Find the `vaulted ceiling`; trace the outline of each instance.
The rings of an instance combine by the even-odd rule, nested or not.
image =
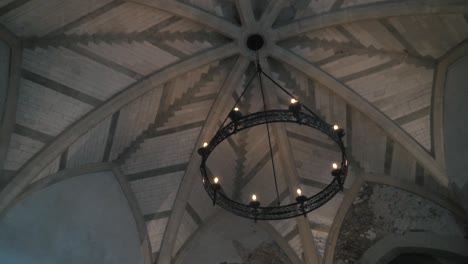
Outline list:
[[[254,1],[192,0],[72,0],[1,0],[0,5],[0,24],[22,40],[22,59],[14,128],[3,164],[2,178],[5,183],[0,194],[0,210],[4,209],[30,184],[58,171],[98,162],[114,162],[126,176],[146,221],[152,251],[162,262],[175,256],[193,234],[216,213],[199,183],[197,148],[214,134],[253,72],[251,61],[254,55],[244,46],[248,35],[259,32],[267,43],[261,51],[263,66],[280,83],[329,122],[341,124],[347,131],[346,142],[351,162],[351,173],[344,192],[309,217],[306,224],[292,220],[271,223],[273,232],[278,232],[301,258],[303,243],[315,244],[319,258],[323,256],[336,213],[356,176],[372,175],[413,184],[443,194],[448,182],[442,158],[437,156],[432,125],[433,103],[432,96],[437,63],[449,51],[468,38],[468,2],[449,0],[430,1],[420,0],[399,1],[371,0]],[[326,167],[338,151],[324,136],[293,127],[279,127],[276,135],[286,135],[275,140],[275,157],[280,164],[279,170],[287,175],[293,167],[293,181],[280,179],[280,198],[288,200],[292,182],[312,193],[329,183]],[[268,154],[261,144],[266,138],[254,133],[220,146],[223,152],[212,164],[212,171],[230,173],[230,192],[244,198],[270,180]],[[241,103],[241,108],[248,112],[258,109],[253,91]],[[270,106],[284,107],[286,100],[270,92]],[[305,226],[312,231],[306,236],[300,235]],[[265,191],[264,197],[274,197]]]

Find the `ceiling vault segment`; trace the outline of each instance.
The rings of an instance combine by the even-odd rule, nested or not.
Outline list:
[[[194,182],[199,174],[199,167],[201,160],[197,151],[199,146],[215,133],[220,119],[228,114],[231,97],[238,84],[238,82],[242,77],[251,61],[241,55],[226,79],[215,100],[197,140],[195,147],[191,155],[190,161],[181,182],[166,229],[161,245],[157,262],[161,264],[171,263],[172,259],[172,253],[174,249],[179,228],[182,222],[182,219],[194,184],[202,184]]]
[[[23,166],[17,174],[2,191],[0,194],[0,212],[2,212],[41,170],[44,167],[56,158],[81,136],[104,119],[120,109],[127,104],[154,88],[178,76],[215,61],[232,56],[238,53],[237,47],[234,43],[230,43],[203,53],[195,55],[185,60],[175,63],[147,76],[126,88],[121,92],[109,99],[102,105],[86,115],[63,132],[52,142],[40,151]]]
[[[341,228],[343,222],[348,210],[352,206],[353,202],[361,189],[364,183],[363,177],[358,176],[354,181],[350,189],[346,191],[343,198],[343,202],[341,203],[336,215],[335,215],[327,240],[326,244],[322,264],[333,264],[333,260],[337,241]]]
[[[332,12],[294,21],[291,23],[280,27],[272,32],[272,38],[277,41],[285,39],[311,31],[342,24],[346,24],[366,20],[390,17],[417,15],[441,14],[464,13],[468,13],[468,6],[466,0],[411,0],[407,1],[398,1],[380,2],[373,4],[359,6]]]
[[[241,34],[241,28],[233,24],[228,21],[204,11],[179,2],[174,0],[125,0],[127,1],[136,3],[168,12],[181,17],[186,18],[194,22],[198,23],[207,27],[226,36],[234,39],[238,39]]]
[[[238,54],[243,54],[245,34],[263,30],[268,44],[262,52],[262,63],[267,71],[268,64],[264,56],[269,56],[293,67],[327,87],[382,128],[384,132],[410,152],[418,161],[438,182],[447,187],[448,179],[444,169],[443,158],[443,139],[441,130],[443,99],[437,98],[437,82],[443,82],[436,77],[433,111],[433,124],[435,156],[438,162],[406,132],[365,99],[347,86],[312,63],[274,43],[311,31],[359,21],[391,17],[417,15],[468,13],[467,0],[416,0],[380,2],[336,10],[317,16],[297,20],[275,29],[270,28],[288,0],[271,0],[258,22],[255,18],[250,0],[235,0],[242,24],[242,27],[201,9],[173,0],[116,0],[93,12],[94,16],[125,2],[130,2],[167,12],[205,26],[234,40],[234,42],[194,55],[141,78],[70,126],[24,165],[20,169],[13,179],[0,193],[0,215],[28,185],[45,166],[51,162],[84,134],[100,122],[140,96],[178,76],[196,69],[204,65]],[[251,62],[251,57],[240,55],[219,91],[201,131],[179,188],[162,242],[157,262],[162,264],[171,263],[177,237],[190,196],[191,191],[199,173],[200,158],[197,152],[198,147],[215,133],[220,119],[226,115],[234,92]],[[68,24],[39,39],[32,38],[24,43],[26,47],[73,44],[75,50],[77,45],[103,38],[118,42],[130,39],[145,39],[149,37],[143,33],[87,35],[79,36],[71,35],[65,36],[64,32],[90,18],[92,14]],[[275,124],[273,130],[280,152],[282,165],[285,171],[286,182],[292,199],[296,196],[295,190],[300,184],[290,143],[284,126]],[[308,221],[303,217],[296,218],[303,249],[305,263],[320,263]],[[327,242],[323,263],[332,263],[336,241],[346,210],[340,210],[332,225]],[[345,201],[340,208],[348,208],[365,179],[358,178],[351,189],[345,195]],[[433,61],[424,57],[410,56],[410,63],[426,66],[433,65]],[[2,122],[0,148],[0,163],[2,163],[7,147],[3,150],[4,138],[4,130]],[[445,74],[444,63],[451,58],[444,57],[439,61],[437,74]],[[0,24],[0,36],[17,41],[21,44],[15,36],[5,35],[6,29]],[[277,97],[267,93],[269,106],[277,106]],[[364,52],[366,48],[353,44],[352,49]],[[401,60],[403,55],[398,53],[385,54]],[[292,249],[282,237],[280,241],[285,247]],[[382,52],[368,47],[367,52]],[[277,231],[272,226],[267,226],[267,230]],[[298,258],[292,259],[293,263],[299,262]],[[20,66],[21,55],[17,59]],[[337,44],[329,42],[330,47]],[[270,232],[274,237],[279,234]]]
[[[280,150],[279,152],[281,164],[285,173],[284,177],[292,201],[294,201],[297,196],[296,190],[300,185],[300,177],[297,170],[293,152],[284,124],[276,123],[272,125],[272,129],[275,140]],[[304,261],[305,264],[316,264],[321,263],[310,227],[308,219],[304,217],[296,217],[295,219],[298,229],[299,235],[302,245]],[[266,93],[265,99],[268,108],[273,109],[277,108],[279,105],[278,98],[275,93]],[[262,63],[264,70],[268,75],[272,76],[269,70],[267,59],[263,58]]]
[[[372,105],[366,100],[344,84],[334,78],[327,73],[317,67],[294,54],[280,47],[276,46],[271,49],[271,56],[276,59],[294,67],[305,74],[323,84],[336,94],[340,96],[347,102],[361,112],[366,115],[378,125],[394,140],[399,143],[419,161],[424,168],[428,170],[433,177],[441,184],[446,187],[448,186],[448,179],[446,174],[429,153],[410,136],[386,116]]]

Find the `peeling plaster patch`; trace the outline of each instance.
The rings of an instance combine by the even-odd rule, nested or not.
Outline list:
[[[397,234],[402,234],[408,231],[427,231],[445,235],[449,235],[462,236],[463,230],[459,227],[451,213],[447,210],[421,197],[396,188],[376,184],[373,188],[373,194],[370,199],[369,204],[377,217],[383,219],[389,223],[392,231]]]
[[[335,254],[335,263],[353,263],[357,261],[365,251],[385,236],[392,234],[400,235],[409,232],[432,232],[438,234],[446,235],[463,236],[463,228],[459,226],[454,217],[449,211],[437,205],[426,199],[416,195],[393,187],[375,184],[367,184],[362,187],[358,197],[353,201],[353,205],[348,212],[342,225],[337,244]]]

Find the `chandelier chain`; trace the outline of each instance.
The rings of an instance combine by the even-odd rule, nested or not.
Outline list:
[[[257,74],[254,74],[250,79],[242,92],[239,96],[234,104],[234,106],[229,110],[231,111],[236,107],[246,92],[250,86],[251,84],[257,76]],[[229,117],[229,115],[227,115],[221,124],[221,125],[218,129],[216,133],[218,133],[224,125]]]
[[[348,162],[346,154],[346,149],[343,143],[344,129],[340,128],[336,124],[332,126],[306,106],[264,71],[261,67],[258,50],[262,43],[253,43],[249,41],[255,51],[255,58],[254,62],[255,72],[246,84],[231,110],[222,123],[215,135],[209,142],[205,142],[198,152],[202,157],[200,168],[204,188],[213,201],[213,205],[218,205],[234,214],[255,220],[274,220],[285,219],[301,215],[305,216],[309,212],[318,208],[326,203],[335,196],[338,192],[343,191],[343,185],[348,172]],[[333,163],[331,174],[334,178],[324,189],[310,197],[301,194],[301,190],[297,189],[296,201],[282,206],[278,186],[273,149],[272,136],[270,132],[270,123],[293,123],[315,129],[325,134],[338,145],[342,154],[341,166]],[[255,194],[252,195],[252,202],[245,204],[234,200],[228,197],[219,183],[217,177],[211,180],[206,164],[208,157],[218,144],[239,132],[260,125],[266,125],[270,156],[276,193],[277,205],[261,206]],[[254,81],[258,76],[263,105],[263,111],[256,112],[245,115],[241,112],[238,105]],[[277,109],[266,110],[273,107],[272,102],[265,94],[264,81],[268,83],[268,79],[274,85],[270,90],[276,94],[275,86],[291,98],[291,103],[287,110]],[[254,35],[253,41],[259,41],[259,37]],[[231,122],[225,126],[227,119],[231,117]],[[278,140],[275,147],[279,147]]]
[[[269,124],[267,121],[266,124],[268,139],[269,144],[270,156],[272,163],[272,167],[274,180],[278,206],[280,205],[279,191],[278,188],[276,172],[274,158],[272,145],[271,141],[271,137],[270,133]],[[256,52],[257,60],[257,68],[259,80],[259,83],[261,91],[263,103],[263,109],[266,113],[267,109],[266,108],[266,103],[265,99],[264,90],[262,79],[262,75],[263,71],[261,68],[258,57],[258,52]]]
[[[281,86],[281,85],[268,75],[262,71],[261,73],[268,78],[268,79],[285,93],[292,98],[296,100],[298,100],[298,98],[297,98]],[[321,117],[316,114],[308,107],[304,104],[302,104],[302,108],[303,106],[309,113],[318,118],[324,121]]]

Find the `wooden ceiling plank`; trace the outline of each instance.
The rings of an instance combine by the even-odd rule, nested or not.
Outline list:
[[[194,70],[202,66],[237,54],[238,50],[235,44],[231,43],[168,66],[159,71],[132,84],[122,91],[108,100],[102,105],[91,112],[65,130],[52,142],[43,149],[23,166],[15,177],[9,183],[0,194],[0,212],[3,212],[6,207],[11,203],[45,166],[51,162],[65,150],[70,145],[74,142],[81,136],[104,119],[120,109],[127,104],[146,93],[148,91],[180,75]]]
[[[418,15],[445,14],[459,13],[468,13],[468,3],[463,0],[408,0],[410,1],[380,2],[368,5],[364,5],[340,10],[321,15],[298,20],[279,28],[271,36],[277,41],[293,37],[308,32],[328,27],[365,20],[380,19],[390,17]]]
[[[209,13],[209,12],[187,5],[177,1],[171,0],[127,0],[129,1],[147,6],[168,12],[178,16],[186,18],[192,21],[205,26],[215,31],[223,34],[229,37],[234,39],[238,39],[241,34],[241,28],[233,24],[226,20]]]

